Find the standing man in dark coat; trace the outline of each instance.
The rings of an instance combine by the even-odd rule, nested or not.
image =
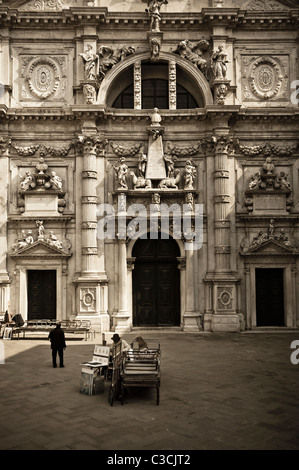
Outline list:
[[[61,323],[57,321],[56,328],[50,331],[49,337],[48,337],[51,343],[53,368],[54,367],[55,369],[57,366],[56,360],[57,356],[57,352],[58,352],[60,363],[60,367],[64,367],[63,352],[66,347],[64,331],[61,328]]]

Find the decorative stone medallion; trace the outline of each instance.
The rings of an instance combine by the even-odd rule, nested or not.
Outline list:
[[[22,81],[21,88],[21,98],[24,100],[40,100],[44,101],[49,99],[52,100],[59,100],[63,99],[63,88],[65,87],[66,69],[66,56],[61,56],[53,58],[48,56],[41,56],[37,57],[27,56],[22,56],[21,61],[21,77]]]
[[[243,79],[243,97],[245,101],[255,101],[276,100],[287,101],[288,99],[288,56],[269,56],[267,55],[259,57],[246,55],[242,55],[242,65],[243,69],[242,73]]]

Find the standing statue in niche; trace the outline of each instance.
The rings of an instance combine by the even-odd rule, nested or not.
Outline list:
[[[121,189],[128,189],[127,182],[128,167],[125,162],[126,161],[124,157],[123,157],[121,158],[120,159],[120,164],[118,167],[114,166],[114,167],[116,174],[116,179],[118,183],[118,188]]]
[[[94,52],[92,46],[88,43],[87,48],[84,52],[79,54],[82,58],[84,63],[84,70],[85,80],[95,80],[96,78],[97,72],[96,70],[98,58],[97,54]]]
[[[219,79],[224,79],[226,78],[227,70],[227,65],[228,61],[227,59],[227,55],[224,51],[224,47],[223,45],[219,45],[217,50],[213,51],[211,58],[211,67],[214,77],[214,79],[218,80]]]
[[[150,26],[150,31],[160,32],[160,24],[161,18],[160,9],[163,4],[168,4],[168,0],[149,0],[147,3],[148,7],[145,11],[150,14],[149,15],[151,19]]]

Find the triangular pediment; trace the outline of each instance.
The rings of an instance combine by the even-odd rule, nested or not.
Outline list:
[[[245,1],[243,6],[241,7],[249,11],[287,11],[291,8],[296,8],[296,4],[292,0],[286,1],[288,0],[249,0]]]
[[[47,243],[47,242],[41,240],[37,240],[37,241],[25,247],[18,250],[11,254],[11,256],[24,257],[46,258],[53,257],[68,257],[72,255],[65,251]]]
[[[249,255],[257,254],[258,255],[284,255],[295,254],[296,250],[290,245],[285,244],[278,241],[274,239],[269,239],[260,244],[251,246],[244,254]]]

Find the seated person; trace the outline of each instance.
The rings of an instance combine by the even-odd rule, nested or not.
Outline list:
[[[122,352],[125,352],[130,350],[130,345],[125,341],[127,340],[121,339],[119,335],[115,333],[111,339],[113,340],[114,345],[120,342],[121,340],[122,346]]]
[[[148,352],[148,346],[146,342],[145,342],[141,336],[137,336],[134,341],[137,341],[140,353],[141,352]]]

